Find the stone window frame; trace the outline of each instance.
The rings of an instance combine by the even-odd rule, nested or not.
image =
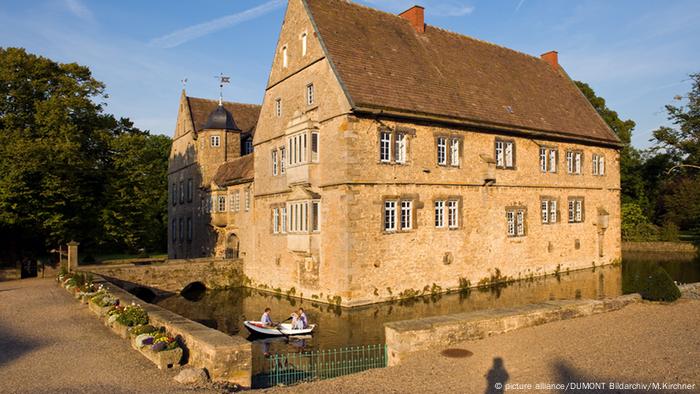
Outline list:
[[[173,218],[172,221],[171,229],[172,237],[171,235],[172,241],[172,243],[175,244],[177,240],[177,234],[178,236],[177,229],[177,222],[178,224],[177,218]]]
[[[526,206],[522,205],[512,205],[505,208],[506,216],[506,234],[509,239],[512,239],[526,237],[528,234],[527,216],[528,211]],[[508,224],[508,215],[512,212],[514,216],[514,233],[509,235]],[[518,228],[518,213],[522,213],[523,218],[522,223],[523,233],[519,235]]]
[[[400,195],[385,195],[381,197],[380,212],[381,216],[380,225],[380,232],[385,235],[414,232],[418,229],[417,213],[418,209],[422,208],[422,204],[418,195],[419,194],[404,194]],[[395,226],[393,230],[386,230],[385,227],[386,222],[385,209],[385,203],[388,201],[395,201]],[[411,201],[411,228],[403,229],[401,227],[402,202]]]
[[[314,163],[318,163],[320,160],[320,134],[318,130],[314,130],[310,132],[309,138],[310,160],[307,162]],[[315,140],[315,153],[314,150],[314,138]]]
[[[585,166],[584,161],[584,153],[582,149],[567,149],[565,157],[567,166],[567,175],[583,175]],[[576,154],[580,155],[580,165],[578,171],[576,171]],[[569,156],[570,152],[572,154],[571,165],[571,172],[569,166]]]
[[[227,206],[227,200],[226,195],[217,195],[216,204],[216,212],[218,213],[222,213],[226,212]]]
[[[279,97],[278,96],[275,100],[275,116],[279,118],[280,117],[282,116],[282,99]]]
[[[540,144],[539,147],[539,155],[538,155],[540,167],[540,173],[545,174],[557,174],[559,171],[559,160],[560,158],[558,146]],[[551,166],[551,154],[553,151],[555,154],[555,161],[554,159],[555,167],[553,172]],[[545,150],[545,170],[542,170],[542,150]]]
[[[578,224],[585,223],[586,218],[585,213],[586,209],[585,208],[585,196],[569,196],[567,199],[567,222],[570,224]],[[576,204],[574,207],[573,220],[571,216],[571,211],[570,204],[573,202],[580,202],[580,220],[576,220]]]
[[[322,226],[322,210],[321,212],[322,207],[320,199],[312,199],[310,204],[309,215],[309,233],[320,233]],[[317,206],[318,212],[314,214],[314,206]],[[314,225],[317,224],[317,228],[315,230]]]
[[[301,56],[303,57],[307,55],[308,51],[308,33],[309,32],[305,31],[300,34],[301,48]]]
[[[592,156],[592,175],[597,176],[606,176],[606,164],[605,155],[594,153]]]
[[[280,153],[279,156],[280,165],[279,166],[279,174],[282,175],[286,174],[286,167],[287,149],[286,145],[282,144],[284,145],[279,146],[278,149]]]
[[[178,238],[181,244],[184,239],[184,222],[182,217],[181,216],[178,220]]]
[[[516,140],[512,138],[508,138],[496,137],[494,140],[494,151],[495,168],[498,169],[513,170],[517,170],[517,147]],[[511,166],[507,166],[506,153],[506,144],[512,144],[512,160]],[[497,146],[499,142],[503,144],[503,165],[498,165]]]
[[[433,227],[437,230],[453,231],[462,229],[464,221],[463,214],[463,197],[459,195],[438,195],[433,198],[432,208],[432,217]],[[450,227],[449,212],[449,204],[454,201],[457,202],[457,226]],[[436,216],[436,202],[441,201],[443,202],[442,222],[443,226],[438,228],[435,222]]]
[[[286,227],[283,232],[282,221],[282,209],[286,207],[286,203],[282,202],[280,203],[273,203],[269,205],[270,211],[270,225],[268,233],[273,236],[282,235],[286,234]],[[278,212],[278,227],[277,231],[275,230],[274,215],[275,210],[279,211]]]
[[[171,197],[172,202],[172,206],[176,206],[177,205],[178,197],[177,182],[172,182]]]
[[[189,244],[193,241],[193,224],[192,217],[187,217],[186,222],[186,239]]]
[[[289,55],[288,44],[286,43],[282,46],[281,50],[282,54],[282,64],[283,68],[287,68],[289,65]]]
[[[251,207],[251,188],[249,187],[248,186],[245,190],[245,207],[244,207],[246,212],[250,211]]]
[[[463,162],[464,148],[464,136],[460,134],[441,131],[437,132],[434,132],[433,137],[436,166],[444,168],[461,168]],[[445,139],[445,162],[440,164],[438,150],[439,142],[440,137]],[[458,140],[458,162],[455,166],[453,163],[452,150],[452,144],[453,140]]]
[[[184,188],[185,184],[183,179],[182,178],[179,182],[179,202],[180,204],[184,204],[185,200],[185,192]]]
[[[194,193],[194,187],[193,180],[192,178],[188,178],[187,181],[187,202],[190,203],[193,201]]]
[[[540,219],[540,223],[543,225],[548,225],[557,224],[561,222],[561,208],[560,203],[558,197],[550,196],[540,196],[540,203],[539,207]],[[547,201],[547,220],[545,223],[542,213],[542,204]],[[552,212],[554,212],[556,216],[554,221],[551,220]],[[555,208],[556,209],[552,210],[552,202],[556,203],[555,204]]]
[[[272,149],[271,150],[271,160],[272,172],[272,176],[278,176],[279,172],[278,152],[278,148],[274,148]]]
[[[217,134],[210,136],[210,146],[213,148],[219,148],[221,145],[221,136]]]
[[[307,108],[315,105],[315,89],[314,84],[315,83],[311,82],[306,85],[305,96]]]
[[[416,130],[412,128],[397,126],[392,128],[384,126],[377,129],[377,145],[379,152],[377,163],[383,165],[409,165],[411,162],[411,147],[412,145],[411,140],[416,137]],[[405,142],[405,160],[402,162],[397,161],[396,152],[396,134],[403,134]],[[382,133],[389,133],[389,150],[388,152],[389,160],[382,160]]]

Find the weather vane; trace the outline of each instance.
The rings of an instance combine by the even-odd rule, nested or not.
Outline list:
[[[219,105],[222,105],[223,101],[223,88],[224,84],[229,84],[230,82],[230,77],[228,76],[224,76],[221,72],[219,76],[214,76],[219,80],[220,94]]]
[[[183,78],[181,81],[183,87],[183,91],[185,89],[187,84],[188,80],[187,78]]]

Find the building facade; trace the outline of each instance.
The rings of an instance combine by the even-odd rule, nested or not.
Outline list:
[[[415,7],[397,16],[341,0],[289,0],[254,136],[254,154],[226,161],[208,155],[202,163],[201,192],[213,201],[208,217],[203,206],[193,208],[201,218],[199,249],[217,256],[243,256],[250,285],[331,303],[353,306],[501,280],[523,278],[611,263],[620,259],[619,170],[619,141],[559,66],[556,51],[538,58],[424,24],[422,7]],[[250,195],[249,211],[232,210],[238,196]],[[187,145],[180,143],[172,148],[176,158]],[[232,118],[238,123],[236,108],[231,109]]]

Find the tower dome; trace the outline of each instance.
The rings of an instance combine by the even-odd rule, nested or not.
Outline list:
[[[207,121],[202,129],[221,129],[235,131],[241,131],[241,129],[237,126],[235,122],[232,114],[221,104],[219,104],[216,109],[209,114]]]

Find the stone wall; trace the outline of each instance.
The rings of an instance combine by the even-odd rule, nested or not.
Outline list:
[[[697,247],[689,242],[622,242],[622,252],[650,252],[665,253],[669,252],[674,253],[693,253],[697,252]]]
[[[485,310],[481,311],[440,316],[422,319],[394,322],[385,324],[385,332],[390,366],[400,364],[410,353],[433,348],[443,348],[464,341],[479,339],[517,329],[539,325],[550,322],[586,316],[620,309],[631,303],[639,302],[641,298],[637,293],[610,299],[597,300],[553,301],[510,309]]]
[[[149,323],[157,327],[165,327],[168,332],[182,341],[186,350],[185,355],[187,364],[199,368],[205,368],[213,380],[226,381],[238,384],[244,387],[251,387],[252,355],[251,343],[239,336],[231,336],[192,321],[158,306],[146,303],[116,286],[105,284],[109,291],[119,299],[121,303],[126,304],[133,302],[140,304],[149,315]]]
[[[187,285],[194,282],[201,282],[208,288],[220,288],[241,286],[244,282],[242,260],[220,259],[193,259],[191,260],[170,260],[164,263],[145,265],[126,264],[122,265],[102,265],[80,266],[78,270],[99,275],[110,281],[115,283],[128,290],[138,287],[144,287],[152,289],[156,293],[178,293]]]

